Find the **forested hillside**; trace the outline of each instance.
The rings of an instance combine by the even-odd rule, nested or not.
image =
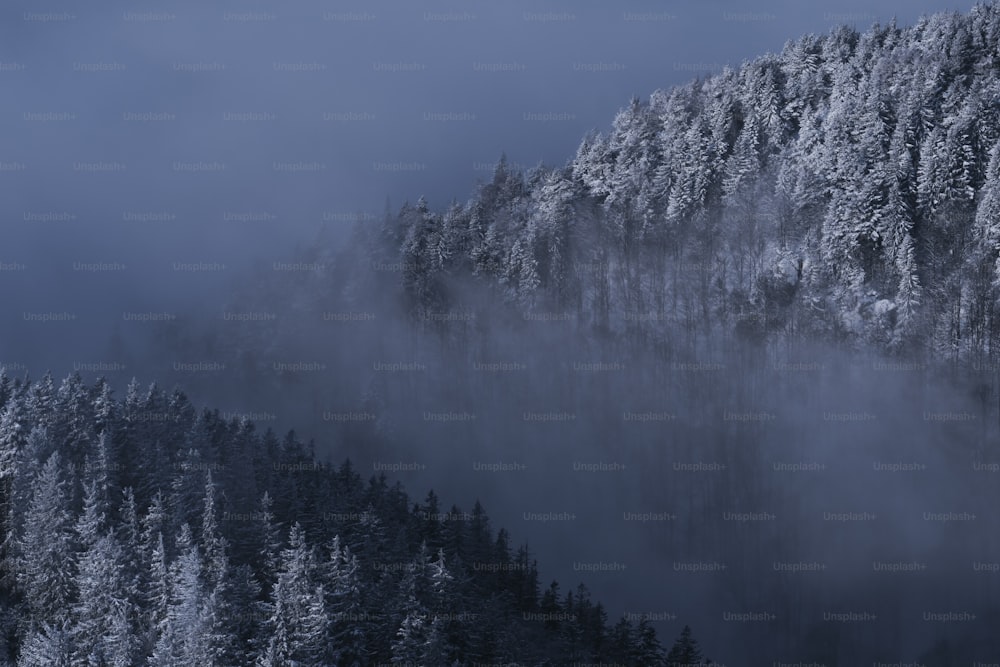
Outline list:
[[[536,564],[526,546],[514,548],[505,529],[495,530],[479,502],[468,513],[453,505],[447,510],[432,491],[418,504],[382,474],[365,481],[348,461],[335,468],[321,461],[292,432],[280,439],[246,421],[224,420],[217,411],[197,410],[180,391],[140,390],[133,381],[123,401],[116,400],[104,380],[87,387],[76,374],[56,385],[49,374],[36,383],[2,376],[0,380],[0,505],[3,510],[3,578],[0,589],[0,663],[22,665],[422,665],[615,663],[633,665],[661,664],[665,654],[648,622],[613,621],[582,585],[563,592],[557,583],[540,586]]]
[[[283,272],[262,264],[229,301],[227,311],[267,313],[266,319],[204,329],[177,321],[158,328],[158,350],[224,359],[236,393],[247,387],[287,390],[301,375],[272,372],[269,360],[303,349],[343,370],[367,355],[373,337],[354,335],[365,328],[378,329],[383,350],[405,343],[411,361],[431,348],[412,333],[429,333],[469,359],[502,352],[504,336],[524,337],[507,351],[537,347],[541,322],[604,357],[651,354],[664,363],[719,361],[735,349],[749,350],[764,365],[812,356],[816,344],[895,358],[918,369],[956,372],[1000,424],[1000,310],[1000,3],[977,5],[967,14],[937,13],[908,28],[879,24],[862,33],[846,27],[788,42],[783,51],[632,102],[620,111],[608,133],[588,135],[565,166],[517,170],[501,157],[492,176],[464,203],[457,199],[437,210],[424,197],[378,216],[360,212],[350,240],[340,245],[327,230],[299,250]],[[377,389],[353,387],[332,399],[339,404],[370,402]],[[399,313],[415,328],[399,332]],[[128,358],[128,350],[112,348],[115,358]]]
[[[689,347],[717,333],[734,333],[744,339],[821,339],[874,345],[889,351],[969,363],[995,359],[998,330],[996,309],[1000,220],[1000,5],[977,5],[968,15],[937,13],[908,28],[879,24],[862,33],[846,27],[790,41],[782,51],[631,103],[618,114],[609,132],[587,137],[568,165],[519,173],[503,162],[470,201],[436,214],[422,200],[406,207],[383,228],[378,243],[401,266],[403,282],[418,312],[447,311],[461,302],[460,284],[474,276],[520,307],[568,314],[585,327]]]

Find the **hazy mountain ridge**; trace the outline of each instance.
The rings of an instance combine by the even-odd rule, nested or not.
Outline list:
[[[841,29],[791,42],[783,52],[626,106],[607,135],[588,136],[566,166],[519,171],[503,160],[471,199],[436,212],[424,198],[378,218],[360,214],[352,242],[340,246],[321,235],[282,266],[261,266],[225,309],[250,319],[197,328],[165,324],[161,343],[175,358],[226,361],[226,373],[182,373],[186,386],[210,387],[232,403],[271,411],[324,437],[335,458],[420,461],[447,485],[495,494],[500,512],[570,504],[591,523],[570,531],[547,553],[629,559],[630,573],[610,584],[634,610],[639,600],[690,614],[722,659],[748,655],[759,662],[795,657],[833,664],[919,659],[933,665],[997,655],[997,639],[987,625],[995,613],[996,582],[972,570],[967,558],[995,558],[995,520],[982,511],[970,534],[924,518],[946,507],[995,506],[997,487],[986,473],[995,470],[998,364],[995,354],[1000,167],[997,72],[1000,13],[995,3],[963,15],[937,14],[910,28]],[[765,633],[718,620],[730,610],[769,606],[778,618]],[[798,579],[774,572],[774,561],[829,557],[830,573]],[[919,613],[961,605],[982,620],[959,627],[928,625]],[[627,463],[629,473],[590,482],[569,470],[578,461]],[[678,523],[632,527],[618,518],[634,508],[675,511]],[[874,572],[872,562],[931,562],[916,582]],[[528,464],[513,485],[509,476],[473,474],[475,463],[500,459]],[[730,569],[712,578],[665,572],[668,563],[727,563]],[[719,521],[732,508],[782,516],[749,529]],[[846,608],[867,609],[881,620],[841,626],[823,616]],[[880,518],[843,538],[825,516],[854,516]],[[774,465],[809,466],[792,477]]]
[[[464,205],[455,200],[441,213],[423,199],[382,215],[360,214],[351,240],[341,246],[322,233],[281,266],[261,266],[230,301],[226,312],[263,313],[270,319],[200,329],[166,323],[159,346],[177,353],[225,358],[248,385],[285,387],[296,379],[273,372],[273,363],[303,349],[339,357],[331,367],[350,367],[358,358],[337,345],[365,328],[380,330],[380,341],[360,340],[359,345],[390,349],[403,343],[411,360],[420,346],[409,332],[385,333],[401,314],[460,349],[486,350],[497,326],[522,334],[539,322],[573,325],[573,335],[599,351],[608,343],[668,361],[709,361],[734,345],[768,345],[768,357],[793,357],[796,344],[826,343],[933,365],[947,363],[996,386],[1000,242],[1000,31],[1000,4],[979,5],[968,14],[934,14],[912,27],[876,26],[863,33],[846,27],[789,42],[781,54],[760,57],[738,68],[634,101],[616,116],[610,133],[585,137],[575,157],[561,168],[514,169],[502,157],[492,176]],[[371,383],[360,379],[335,400],[356,405]]]

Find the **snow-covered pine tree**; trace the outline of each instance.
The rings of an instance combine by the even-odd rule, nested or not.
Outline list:
[[[330,635],[334,661],[347,667],[363,664],[368,657],[365,645],[366,630],[370,631],[372,626],[370,614],[366,611],[358,560],[346,545],[342,545],[339,535],[335,535],[328,548],[329,558],[319,572],[326,596],[326,609],[330,619]]]
[[[165,619],[150,661],[151,667],[177,667],[194,664],[212,664],[213,649],[210,631],[210,610],[206,604],[208,600],[202,573],[203,561],[189,525],[185,523],[181,527],[177,539],[177,556],[169,567],[169,596]]]
[[[69,505],[72,480],[62,467],[62,459],[59,452],[53,452],[45,463],[35,481],[31,500],[26,510],[23,531],[17,539],[16,552],[18,557],[13,567],[17,585],[27,601],[30,612],[29,618],[24,619],[29,626],[37,628],[43,622],[59,627],[70,618],[70,605],[74,595],[73,568],[66,566],[74,561],[74,548],[73,517]]]
[[[272,511],[273,503],[269,492],[265,491],[261,497],[258,509],[260,520],[254,523],[258,526],[258,541],[259,549],[254,562],[258,564],[256,571],[258,578],[265,590],[269,590],[274,586],[280,563],[282,541],[281,536],[281,528],[275,521],[275,517]]]
[[[84,548],[77,558],[76,573],[74,578],[77,600],[72,609],[73,624],[72,629],[74,663],[81,664],[131,665],[137,661],[140,639],[133,632],[135,610],[131,599],[124,551],[114,536],[92,520],[81,520],[76,528]]]
[[[323,661],[329,648],[329,621],[325,608],[325,595],[323,586],[319,581],[318,565],[315,552],[307,543],[301,526],[297,522],[290,528],[288,548],[281,550],[280,564],[275,583],[272,590],[269,617],[265,625],[268,642],[258,664],[273,667],[290,664],[315,664]]]
[[[44,621],[37,627],[28,631],[17,661],[17,667],[73,667],[72,642],[71,633],[68,627],[68,621],[64,621],[56,626]]]

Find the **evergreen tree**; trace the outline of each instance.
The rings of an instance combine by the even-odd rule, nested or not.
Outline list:
[[[178,557],[169,565],[169,596],[164,621],[150,663],[156,667],[176,667],[193,664],[212,664],[213,647],[211,643],[210,624],[211,611],[202,576],[202,558],[188,524],[183,524],[177,538]]]
[[[3,487],[0,496],[6,496],[4,518],[3,560],[0,569],[0,579],[11,589],[16,588],[15,575],[18,571],[18,564],[20,556],[19,543],[23,536],[26,513],[23,509],[30,505],[36,480],[44,462],[52,454],[52,446],[44,427],[36,426],[31,431],[25,444],[21,447],[13,462],[10,475],[1,483]]]
[[[17,456],[26,443],[30,428],[28,421],[28,410],[20,400],[14,399],[6,402],[0,417],[0,480],[9,480],[15,473],[14,467]]]
[[[23,593],[31,612],[30,618],[36,622],[45,622],[60,626],[69,619],[70,603],[74,596],[72,567],[66,565],[73,562],[73,523],[70,508],[69,481],[63,477],[60,454],[56,451],[47,460],[35,482],[33,494],[25,515],[23,533],[17,540],[14,571],[18,588]]]
[[[204,507],[201,520],[201,551],[204,555],[206,567],[206,582],[209,588],[214,588],[226,580],[228,566],[227,543],[220,533],[216,512],[216,489],[210,470],[205,475]]]
[[[75,587],[78,592],[77,601],[73,608],[73,648],[74,662],[81,664],[131,665],[135,663],[140,640],[133,634],[134,612],[128,584],[125,556],[121,547],[111,533],[92,535],[86,532],[93,529],[93,525],[84,523],[78,527],[81,541],[85,546],[77,561]]]
[[[170,573],[165,551],[162,533],[157,532],[154,543],[150,548],[146,584],[142,591],[142,600],[146,610],[147,624],[143,638],[143,653],[147,655],[153,651],[157,643],[157,639],[164,633],[168,622],[171,594]]]
[[[653,627],[643,618],[635,628],[634,641],[632,655],[638,664],[646,664],[653,665],[662,664],[664,657],[664,652],[661,644],[656,636]],[[669,657],[666,662],[669,666]]]
[[[346,545],[342,545],[339,536],[334,536],[329,546],[329,559],[321,572],[323,586],[326,593],[326,608],[329,614],[331,623],[330,630],[331,642],[335,651],[334,659],[340,664],[349,666],[363,663],[366,658],[365,639],[366,631],[370,632],[373,625],[365,609],[359,563]]]
[[[323,585],[318,582],[318,567],[314,550],[307,545],[302,527],[296,522],[290,530],[288,547],[282,550],[278,575],[271,594],[270,617],[265,627],[269,636],[269,642],[259,664],[271,666],[291,664],[313,664],[323,661],[328,648],[329,624],[325,607],[325,596]]]
[[[427,617],[425,613],[414,610],[407,613],[399,627],[392,645],[392,664],[407,665],[413,665],[424,664],[424,648],[428,641]]]
[[[667,656],[667,663],[668,667],[677,667],[689,665],[704,665],[704,659],[699,647],[698,643],[692,636],[691,630],[689,626],[685,625],[680,635],[674,644]],[[640,636],[644,629],[640,627]],[[646,638],[640,637],[641,642]],[[648,646],[648,639],[646,643]]]
[[[73,665],[71,632],[67,629],[66,623],[60,626],[53,626],[44,621],[38,628],[29,631],[22,648],[17,663],[17,667],[69,667]]]
[[[266,589],[273,586],[280,564],[280,551],[282,543],[280,535],[280,528],[275,523],[272,511],[273,503],[269,493],[265,491],[260,501],[259,507],[260,521],[256,523],[259,527],[259,552],[253,562],[260,564],[256,570],[259,580]]]

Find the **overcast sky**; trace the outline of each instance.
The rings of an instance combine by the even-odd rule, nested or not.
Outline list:
[[[425,194],[433,208],[443,209],[452,198],[465,200],[504,150],[515,165],[562,164],[589,129],[607,130],[616,111],[630,100],[782,47],[786,40],[844,22],[862,27],[894,17],[907,26],[925,12],[970,7],[929,0],[822,3],[799,0],[682,3],[672,2],[318,2],[34,2],[6,2],[0,12],[0,128],[0,210],[5,223],[0,255],[0,297],[6,305],[0,362],[61,368],[104,338],[113,323],[129,334],[122,312],[169,310],[183,303],[215,308],[250,257],[284,258],[293,242],[312,237],[323,223],[346,230],[358,211],[380,214],[387,196],[397,206]],[[24,314],[67,313],[75,317],[59,323],[28,322]],[[38,362],[31,347],[40,345],[46,356]],[[72,335],[74,345],[54,344]]]

